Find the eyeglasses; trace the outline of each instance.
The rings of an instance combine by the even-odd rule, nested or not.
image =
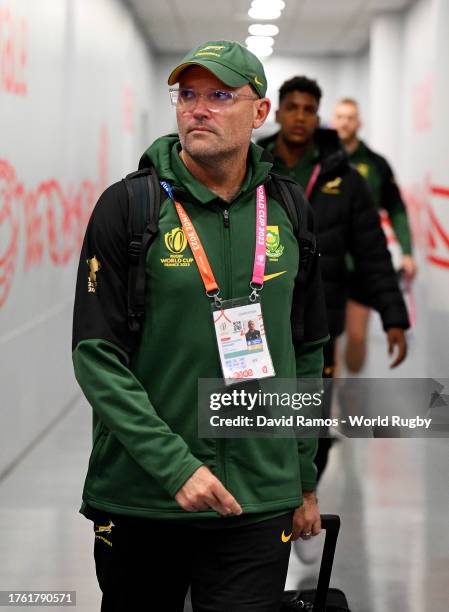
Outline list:
[[[170,97],[172,105],[177,105],[184,110],[190,110],[195,107],[200,97],[204,98],[207,108],[211,111],[218,112],[232,106],[238,98],[254,100],[259,99],[256,97],[236,92],[209,88],[201,92],[188,88],[175,88],[169,90]]]

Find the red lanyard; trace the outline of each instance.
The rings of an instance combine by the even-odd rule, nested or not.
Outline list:
[[[320,164],[316,164],[313,169],[305,191],[305,196],[309,199],[318,178],[319,174],[321,170],[321,166]]]
[[[217,297],[219,293],[219,288],[202,244],[194,226],[181,203],[173,198],[174,204],[199,271],[208,297],[214,297],[217,305],[222,301]],[[253,301],[257,298],[258,292],[263,287],[265,267],[266,251],[266,228],[267,216],[266,195],[264,186],[260,185],[256,191],[256,243],[253,273],[250,286],[253,291],[250,297]]]
[[[175,200],[174,203],[189,244],[197,265],[207,293],[211,293],[218,290],[219,288],[205,252],[194,226],[181,203]]]

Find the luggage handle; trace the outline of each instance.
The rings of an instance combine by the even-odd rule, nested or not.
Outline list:
[[[315,612],[324,612],[326,609],[326,604],[331,575],[337,540],[340,528],[340,519],[339,515],[321,514],[321,526],[326,532],[324,545],[317,586],[315,598],[312,610]]]

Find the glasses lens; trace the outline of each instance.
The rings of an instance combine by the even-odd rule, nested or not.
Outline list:
[[[194,104],[197,97],[197,95],[195,91],[191,89],[185,88],[179,88],[178,93],[178,102],[184,106],[190,106]]]
[[[182,106],[183,110],[188,110],[194,107],[200,97],[204,98],[205,103],[209,110],[218,111],[233,104],[234,96],[232,92],[223,90],[209,89],[203,92],[198,92],[192,89],[186,88],[170,89],[169,91],[172,104]]]
[[[206,95],[209,108],[218,110],[227,106],[231,105],[233,101],[233,97],[232,93],[228,91],[218,90],[208,90]]]
[[[171,103],[172,105],[176,105],[178,100],[178,90],[176,89],[170,89],[169,92]]]

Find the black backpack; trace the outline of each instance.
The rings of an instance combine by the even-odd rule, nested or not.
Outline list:
[[[159,230],[159,220],[160,204],[165,195],[154,167],[146,167],[127,175],[123,180],[127,189],[129,205],[128,224],[128,242],[129,262],[128,285],[128,323],[130,331],[136,334],[140,333],[145,307],[145,262],[147,250]],[[292,178],[270,173],[271,179],[265,185],[267,193],[279,201],[284,207],[292,223],[298,242],[300,254],[298,274],[295,282],[302,287],[306,286],[307,276],[311,261],[317,250],[316,238],[312,232],[313,220],[311,209],[300,186]],[[297,305],[298,310],[300,337],[304,334],[304,298]]]

